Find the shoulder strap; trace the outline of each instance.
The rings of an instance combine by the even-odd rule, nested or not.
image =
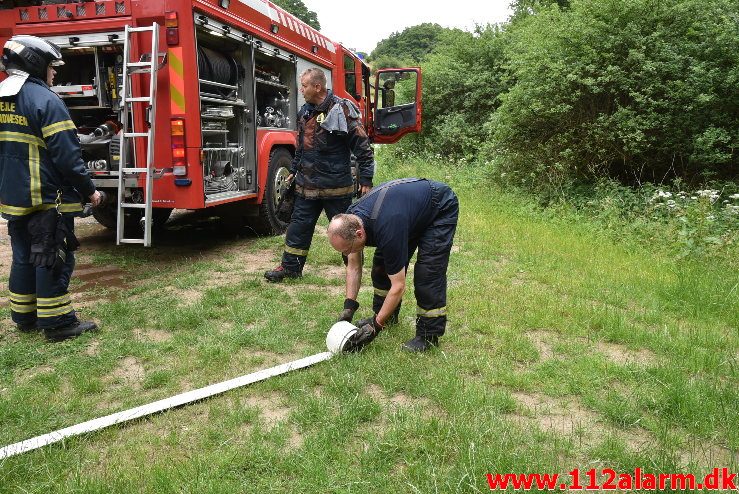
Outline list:
[[[424,180],[426,180],[421,178],[405,178],[401,179],[397,179],[386,183],[370,192],[366,197],[368,197],[376,192],[379,193],[373,208],[370,218],[371,221],[376,220],[388,190],[393,187],[400,184],[409,183]]]

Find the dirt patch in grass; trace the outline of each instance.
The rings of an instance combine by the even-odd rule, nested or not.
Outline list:
[[[100,291],[105,290],[108,294],[105,299],[110,300],[114,300],[124,291],[132,286],[127,273],[120,269],[114,266],[103,266],[87,263],[81,263],[76,265],[75,269],[72,276],[72,281],[70,291],[75,294],[74,300],[78,303],[86,302],[100,299]]]
[[[291,303],[298,304],[298,297],[302,294],[319,292],[332,297],[345,295],[345,287],[342,285],[320,286],[302,283],[288,282],[273,285],[291,297]]]
[[[136,339],[140,341],[147,341],[156,343],[160,343],[165,342],[171,340],[173,336],[170,332],[162,330],[152,329],[134,329],[133,333]]]
[[[99,353],[99,348],[101,344],[99,340],[93,338],[87,346],[84,351],[85,354],[89,356],[97,356]]]
[[[8,317],[3,319],[1,324],[0,331],[0,342],[3,344],[7,344],[9,345],[18,342],[20,339],[19,332],[17,331],[15,323]]]
[[[123,359],[118,365],[116,369],[105,378],[105,382],[113,383],[117,382],[129,387],[136,389],[140,389],[143,380],[145,375],[145,370],[142,364],[135,357],[129,356]]]
[[[619,438],[632,450],[637,451],[647,450],[654,445],[656,441],[654,437],[649,431],[636,427],[625,429],[616,429],[607,425],[599,414],[584,407],[576,397],[553,397],[537,393],[517,392],[511,392],[512,396],[522,409],[519,413],[508,415],[513,421],[526,427],[537,426],[542,430],[555,432],[562,435],[572,437],[577,444],[585,448],[593,447],[602,441],[604,437],[611,436]]]
[[[650,366],[655,364],[657,360],[655,354],[646,349],[631,350],[622,345],[606,342],[596,342],[596,350],[607,357],[609,361],[620,365],[635,364],[643,366]]]
[[[301,448],[304,442],[304,437],[294,428],[290,428],[290,434],[287,440],[286,447],[287,451],[293,451]]]
[[[317,266],[312,270],[309,264],[308,269],[308,273],[327,279],[334,279],[345,280],[346,270],[344,266],[326,265]],[[344,288],[342,284],[342,289]]]
[[[368,395],[385,409],[391,410],[396,409],[403,408],[407,409],[416,408],[420,410],[422,416],[427,419],[446,415],[440,410],[428,398],[422,397],[413,397],[401,392],[390,395],[386,394],[377,384],[370,384],[365,389]]]
[[[739,465],[739,451],[732,451],[729,449],[708,441],[699,439],[689,439],[686,443],[681,445],[679,459],[680,465],[685,471],[690,471],[688,467],[692,465],[697,467],[705,471],[717,467],[727,467]]]
[[[25,383],[40,375],[45,374],[49,374],[54,372],[54,367],[48,365],[44,365],[39,367],[35,367],[22,372],[18,379],[19,383]]]
[[[514,392],[512,397],[531,414],[533,421],[545,430],[552,430],[559,433],[570,434],[582,429],[591,430],[595,432],[603,432],[604,428],[600,425],[597,414],[584,408],[577,400],[573,399],[556,398],[540,394],[532,393]]]
[[[260,409],[260,416],[268,429],[270,429],[287,418],[291,409],[283,405],[284,399],[280,393],[273,392],[262,395],[250,395],[245,398],[245,404],[251,407]]]
[[[566,337],[560,334],[541,329],[533,329],[526,332],[526,334],[539,354],[541,360],[548,360],[559,357],[553,349],[553,342],[558,339],[560,340],[564,339],[587,346],[591,350],[605,356],[609,362],[621,365],[625,365],[634,364],[642,366],[651,366],[657,363],[657,358],[651,350],[643,349],[630,349],[623,345],[609,342],[587,340],[587,339],[579,337]]]
[[[555,355],[549,342],[553,337],[554,333],[543,330],[534,330],[526,333],[527,337],[529,338],[539,354],[539,360],[551,360]]]

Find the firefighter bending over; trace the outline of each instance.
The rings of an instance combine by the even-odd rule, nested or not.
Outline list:
[[[347,214],[336,215],[328,226],[328,239],[333,248],[348,257],[346,272],[346,300],[339,320],[351,321],[359,305],[356,301],[361,282],[363,257],[362,253],[365,246],[375,246],[371,274],[374,290],[373,305],[374,317],[361,320],[357,325],[359,330],[349,343],[349,350],[359,350],[372,341],[385,326],[397,322],[402,299],[406,286],[406,275],[411,256],[418,250],[414,273],[414,283],[417,305],[416,336],[402,345],[404,350],[415,352],[425,351],[438,344],[438,339],[445,331],[447,316],[446,302],[448,262],[458,219],[459,206],[457,196],[446,184],[425,179],[407,178],[387,182],[375,188],[347,210]]]
[[[357,108],[352,102],[338,97],[326,88],[327,81],[324,72],[316,67],[303,71],[300,80],[302,93],[306,102],[298,114],[298,133],[296,153],[291,165],[289,180],[295,179],[295,204],[287,231],[281,263],[278,267],[265,273],[265,278],[272,282],[279,282],[286,278],[297,278],[301,276],[310,247],[315,226],[322,210],[330,220],[334,215],[346,211],[350,205],[354,190],[351,169],[351,153],[355,156],[358,164],[361,195],[371,190],[375,166],[374,155]]]
[[[9,77],[0,83],[0,211],[8,223],[13,257],[9,282],[11,317],[21,332],[41,330],[48,341],[60,341],[97,328],[94,322],[79,322],[72,307],[68,287],[74,266],[74,251],[79,244],[74,234],[73,214],[82,211],[82,197],[88,198],[94,207],[100,203],[101,197],[91,180],[83,163],[76,129],[62,100],[50,89],[56,72],[54,67],[63,64],[61,53],[56,45],[34,36],[13,36],[3,47],[2,67]]]

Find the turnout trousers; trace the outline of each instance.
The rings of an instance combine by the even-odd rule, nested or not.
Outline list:
[[[447,319],[446,297],[447,293],[447,271],[449,259],[458,220],[459,208],[458,200],[451,188],[441,183],[431,181],[431,207],[436,210],[435,218],[418,239],[409,243],[407,268],[414,253],[418,250],[417,259],[414,270],[414,288],[417,305],[416,334],[423,337],[442,336],[445,331]],[[373,309],[375,313],[379,311],[391,286],[391,282],[385,269],[383,253],[377,249],[374,254],[371,273],[374,291],[373,302]]]
[[[17,324],[28,326],[35,324],[41,329],[62,327],[76,322],[77,318],[71,304],[68,288],[75,263],[74,252],[67,252],[67,257],[58,277],[53,276],[52,268],[34,267],[29,261],[31,246],[31,238],[27,228],[30,216],[8,220],[8,232],[11,238],[12,260],[9,283],[11,314],[12,320]],[[61,221],[65,221],[71,232],[74,227],[74,217],[63,215]]]
[[[307,199],[300,195],[296,195],[294,208],[286,234],[285,245],[281,263],[286,270],[301,273],[305,264],[312,240],[316,223],[323,210],[330,221],[336,214],[344,213],[351,204],[351,197]]]

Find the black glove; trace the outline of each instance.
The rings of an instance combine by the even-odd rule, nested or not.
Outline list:
[[[376,317],[364,319],[359,321],[358,326],[358,331],[350,337],[344,348],[344,351],[349,352],[357,352],[373,341],[383,328],[384,327],[377,322]]]
[[[59,213],[54,209],[49,209],[34,214],[29,221],[27,226],[31,239],[31,246],[29,258],[29,262],[36,267],[44,267],[49,268],[53,267],[57,256],[57,245],[56,240],[57,224],[59,221]]]
[[[352,322],[354,315],[356,311],[359,307],[359,303],[357,301],[347,298],[344,302],[344,308],[336,322],[341,321]]]
[[[67,253],[75,250],[79,247],[79,243],[73,232],[68,228],[66,223],[55,209],[51,209],[37,213],[29,220],[27,228],[31,238],[31,247],[28,261],[36,267],[45,267],[53,270],[54,276],[58,276],[67,258]]]

